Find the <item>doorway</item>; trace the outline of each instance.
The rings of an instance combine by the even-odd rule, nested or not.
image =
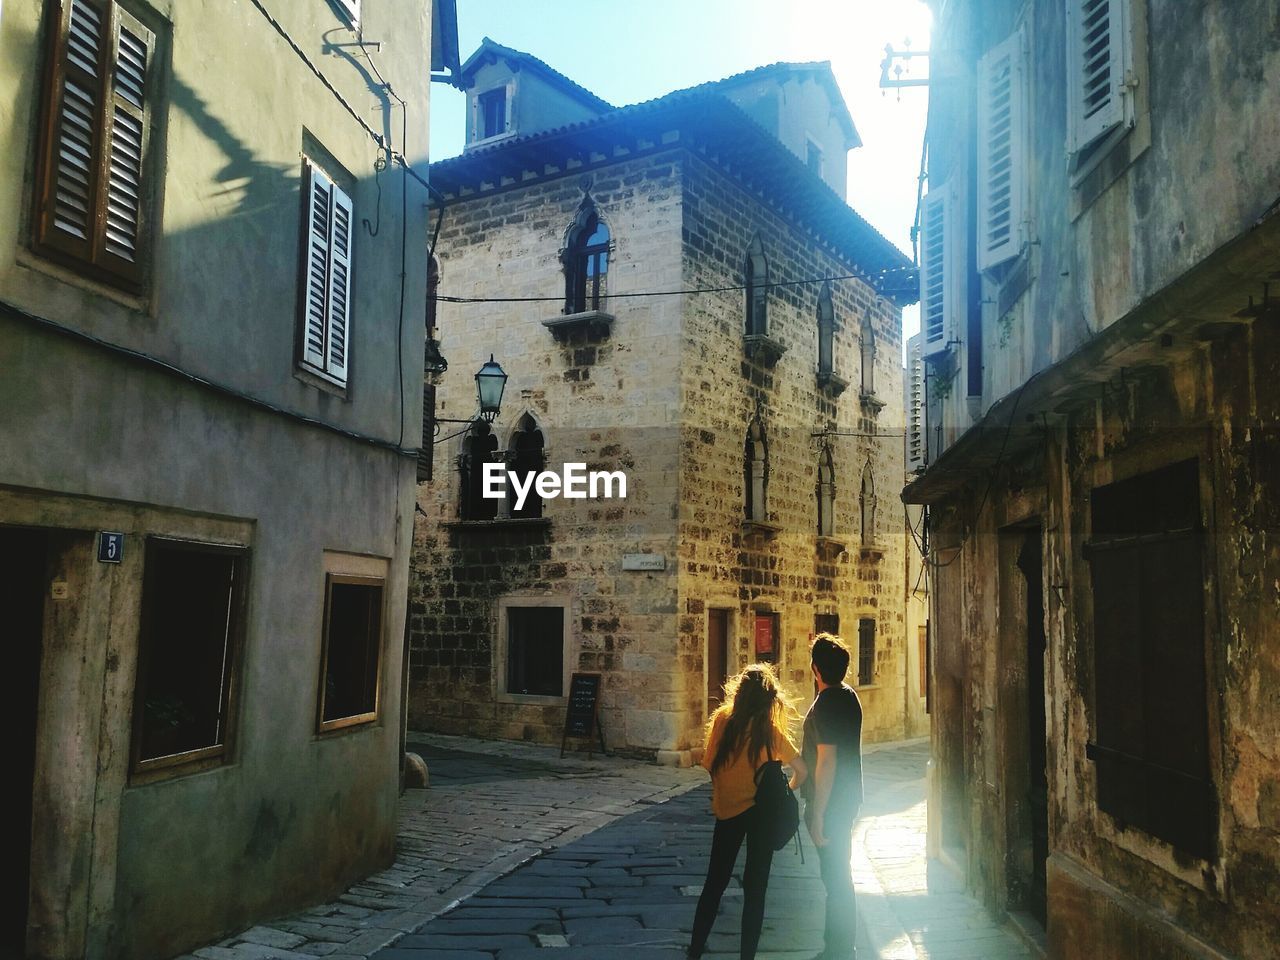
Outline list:
[[[1025,646],[1027,701],[1026,724],[1027,748],[1027,794],[1030,823],[1031,870],[1028,877],[1026,910],[1045,926],[1047,901],[1046,876],[1049,847],[1046,704],[1044,665],[1046,646],[1043,585],[1043,539],[1040,527],[1025,532],[1017,560],[1017,566],[1025,581]]]
[[[723,701],[725,683],[728,678],[729,648],[729,619],[730,611],[726,609],[709,609],[708,614],[708,628],[706,669],[707,691],[707,712],[709,716]]]
[[[4,848],[12,853],[5,856],[4,898],[0,899],[0,956],[24,955],[28,913],[38,701],[43,633],[47,550],[47,539],[43,530],[0,526],[0,616],[3,624],[9,679],[7,696],[3,700],[4,729],[9,733],[13,814],[4,818]]]

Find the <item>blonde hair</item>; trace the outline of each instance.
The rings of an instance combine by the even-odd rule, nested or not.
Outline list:
[[[713,774],[745,745],[749,748],[749,756],[754,757],[772,748],[775,732],[786,733],[788,720],[794,710],[782,690],[772,665],[754,662],[725,683],[725,699],[709,718],[707,727],[708,739],[713,726],[723,717],[724,728],[709,769]]]

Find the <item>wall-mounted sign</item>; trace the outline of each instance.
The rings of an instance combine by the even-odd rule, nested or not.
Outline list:
[[[666,567],[666,557],[662,554],[623,554],[622,569],[626,571],[664,571]]]
[[[755,618],[755,653],[758,658],[767,658],[771,659],[776,656],[776,614],[765,612],[757,612]]]
[[[97,561],[107,563],[120,563],[122,560],[125,534],[117,532],[100,532],[98,546]]]

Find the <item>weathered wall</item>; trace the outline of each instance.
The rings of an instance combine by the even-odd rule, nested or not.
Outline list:
[[[773,288],[768,301],[769,335],[787,348],[773,367],[744,355],[744,295],[734,290],[690,296],[683,327],[681,376],[683,417],[680,471],[680,651],[695,664],[706,654],[706,607],[731,607],[738,655],[730,673],[753,660],[754,611],[781,613],[782,645],[778,664],[788,692],[805,707],[813,695],[807,650],[816,613],[839,613],[842,633],[856,654],[858,617],[877,620],[876,683],[859,689],[868,741],[903,736],[906,665],[904,638],[904,520],[897,498],[902,478],[901,313],[859,279],[832,282],[836,323],[834,371],[852,384],[836,399],[821,390],[817,381],[817,283]],[[735,183],[702,160],[692,156],[684,162],[684,283],[687,288],[720,288],[741,282],[745,252],[755,234],[761,237],[773,283],[855,274],[858,269],[749,197]],[[759,408],[769,448],[768,520],[779,528],[772,535],[744,529],[744,448],[748,426]],[[810,434],[826,430],[863,435],[830,437],[835,473],[835,542],[818,542],[816,500],[818,445]],[[874,384],[883,406],[860,402],[860,325],[870,315],[878,345]],[[874,483],[874,522],[862,530],[859,496],[863,469],[869,462]],[[691,727],[704,714],[705,690],[692,689],[686,709]]]
[[[606,307],[616,318],[609,333],[554,333],[541,324],[563,310],[564,278],[559,258],[568,228],[583,198],[583,177],[568,177],[449,206],[438,243],[442,294],[448,296],[547,296],[548,302],[516,305],[440,303],[438,313],[441,349],[451,364],[437,387],[438,416],[464,419],[475,410],[474,371],[492,351],[511,378],[495,429],[503,448],[524,413],[532,413],[544,434],[549,469],[574,461],[629,475],[626,500],[547,500],[544,525],[536,522],[458,523],[461,437],[436,446],[435,482],[420,487],[412,601],[411,726],[516,739],[558,740],[563,725],[564,703],[502,702],[495,672],[498,597],[554,595],[571,601],[567,625],[571,667],[604,673],[603,722],[609,746],[647,752],[675,748],[682,735],[676,708],[686,683],[675,645],[675,489],[679,297],[612,299]],[[613,246],[607,278],[610,293],[679,289],[680,201],[677,153],[610,165],[590,175],[590,193],[611,233]],[[669,558],[666,573],[622,572],[622,554],[653,552]]]
[[[391,858],[395,823],[401,646],[413,493],[413,460],[233,398],[46,329],[0,305],[0,489],[0,523],[56,528],[77,544],[61,561],[72,589],[66,610],[47,622],[36,784],[30,950],[41,957],[163,957],[332,893]],[[159,184],[145,295],[126,296],[41,259],[28,250],[45,2],[6,2],[0,52],[0,302],[103,341],[150,354],[188,373],[318,421],[397,443],[402,411],[397,362],[399,177],[384,176],[382,233],[377,241],[356,228],[350,396],[344,401],[294,376],[301,156],[305,128],[354,175],[356,212],[374,214],[373,142],[251,5],[127,3],[159,31],[157,124],[151,142]],[[230,763],[196,774],[131,784],[128,769],[144,538],[155,534],[240,543],[250,548],[247,618]],[[336,736],[315,736],[326,549],[389,559],[380,721]],[[365,31],[386,38],[378,64],[412,110],[411,129],[426,129],[428,6],[365,1]],[[350,36],[326,4],[274,5],[282,23],[350,102],[369,102],[367,79],[349,58],[321,54],[325,42]],[[92,561],[93,533],[105,529],[126,532],[126,562],[113,568]],[[410,257],[406,298],[422,303],[426,265]],[[414,323],[403,341],[404,369],[421,369],[421,342]],[[422,204],[410,202],[409,249],[426,243]],[[418,410],[418,385],[408,376],[404,409]],[[412,157],[426,153],[417,136],[403,149]]]

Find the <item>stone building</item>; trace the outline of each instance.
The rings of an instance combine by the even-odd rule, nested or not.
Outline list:
[[[438,246],[438,341],[451,369],[433,380],[438,418],[464,421],[475,409],[471,371],[493,353],[510,375],[501,416],[451,437],[441,422],[433,483],[420,489],[411,604],[410,725],[427,729],[559,742],[571,671],[600,672],[603,731],[609,748],[686,763],[726,676],[756,658],[774,660],[801,705],[811,696],[807,644],[814,630],[838,630],[860,649],[855,667],[871,739],[903,735],[906,673],[903,602],[901,307],[917,295],[911,263],[844,203],[845,154],[860,141],[827,64],[777,64],[630,107],[614,108],[535,58],[487,40],[462,68],[470,102],[469,144],[461,157],[432,164],[432,184],[447,196]],[[626,499],[503,501],[482,498],[480,472],[492,460],[520,475],[569,462],[626,474]]]
[[[408,105],[411,131],[425,130],[430,63],[445,64],[452,28],[433,29],[430,5],[387,0],[194,4],[160,0],[6,0],[0,25],[0,603],[4,613],[11,810],[4,816],[5,886],[0,954],[56,959],[165,957],[333,893],[392,859],[401,750],[403,630],[414,499],[422,308],[426,291],[427,193],[395,159],[374,184],[379,129],[400,129],[388,95],[374,112],[364,62],[329,44],[379,38],[378,68]],[[393,143],[395,153],[425,161],[424,142]],[[401,302],[401,227],[410,250]],[[401,189],[409,190],[409,223],[400,223]],[[381,222],[376,238],[360,223]]]
[[[928,390],[928,468],[905,492],[907,502],[928,505],[928,549],[932,569],[934,790],[930,849],[957,866],[991,906],[1019,917],[1053,958],[1272,959],[1280,941],[1280,525],[1280,318],[1274,297],[1280,239],[1280,53],[1275,3],[1132,0],[935,3],[927,197],[923,203],[922,310]]]

